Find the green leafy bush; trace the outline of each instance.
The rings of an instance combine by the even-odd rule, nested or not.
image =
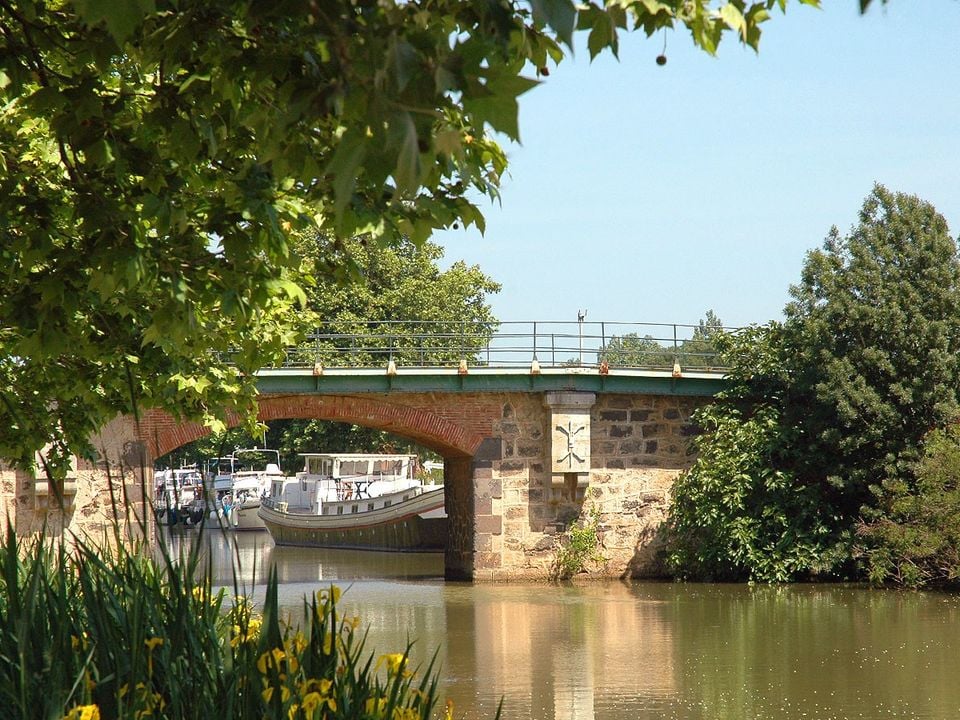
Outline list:
[[[551,577],[557,580],[570,578],[577,574],[586,570],[589,563],[603,562],[604,558],[600,550],[599,521],[599,512],[594,508],[583,517],[572,523],[562,535],[556,548],[553,566],[551,570]]]
[[[800,483],[794,471],[794,429],[784,423],[781,403],[788,391],[781,329],[776,324],[721,336],[717,343],[732,365],[727,388],[717,396],[716,402],[697,411],[693,418],[703,432],[694,441],[699,454],[693,467],[675,482],[669,524],[667,564],[677,577],[700,580],[750,580],[780,582],[823,568],[824,558],[830,556],[831,531],[828,514],[823,513],[819,487]]]

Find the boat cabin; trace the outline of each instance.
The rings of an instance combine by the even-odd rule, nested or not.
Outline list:
[[[213,489],[217,497],[233,489],[233,474],[239,469],[240,465],[235,455],[221,457],[209,458],[205,463],[205,474],[206,486]]]
[[[329,478],[347,480],[360,477],[388,479],[408,478],[412,479],[415,475],[417,456],[412,454],[398,455],[352,453],[348,454],[335,454],[303,453],[299,455],[304,458],[304,474],[320,478]]]
[[[305,469],[297,473],[296,480],[275,479],[270,494],[277,504],[283,503],[285,507],[315,514],[323,514],[325,504],[329,507],[331,503],[350,501],[360,501],[365,511],[372,500],[381,496],[403,491],[420,485],[417,475],[417,456],[413,454],[314,453],[301,453]]]

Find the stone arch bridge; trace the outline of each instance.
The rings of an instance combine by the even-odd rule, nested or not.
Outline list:
[[[656,574],[656,551],[672,482],[690,463],[691,413],[719,390],[723,381],[708,337],[716,328],[696,326],[585,323],[582,314],[576,323],[502,323],[472,327],[422,323],[379,323],[364,330],[318,329],[307,344],[292,350],[285,367],[259,371],[260,419],[311,418],[344,422],[386,430],[415,440],[443,455],[450,534],[445,556],[447,577],[482,580],[542,578],[549,573],[560,534],[575,518],[597,517],[605,562],[595,572],[613,576]],[[207,433],[201,425],[178,422],[162,412],[150,411],[138,418],[118,417],[94,440],[100,457],[96,467],[77,462],[61,488],[51,488],[44,478],[0,467],[0,511],[22,536],[46,527],[47,532],[88,532],[110,524],[118,509],[145,518],[145,488],[152,488],[154,459]]]
[[[447,578],[485,580],[544,578],[550,571],[559,534],[576,517],[597,514],[605,564],[596,572],[612,576],[655,575],[658,538],[672,482],[690,463],[691,412],[721,388],[719,372],[675,373],[668,371],[601,371],[594,368],[553,368],[535,373],[486,369],[411,371],[334,371],[305,368],[260,371],[260,419],[312,418],[350,423],[385,430],[413,439],[443,455],[450,537],[445,556]],[[22,535],[42,526],[74,530],[106,523],[119,494],[127,507],[143,500],[142,487],[152,487],[152,460],[209,432],[199,424],[178,422],[162,412],[149,411],[139,420],[121,416],[104,429],[97,442],[103,462],[97,467],[78,465],[63,487],[67,507],[60,511],[46,482],[21,472],[3,472],[0,500]],[[104,489],[114,479],[112,497]],[[123,477],[121,494],[116,480]]]

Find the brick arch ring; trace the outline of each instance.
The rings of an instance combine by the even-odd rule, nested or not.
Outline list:
[[[482,436],[440,415],[421,408],[392,402],[373,396],[356,396],[292,395],[262,395],[259,399],[258,419],[264,422],[282,419],[316,419],[349,423],[386,431],[411,439],[449,458],[473,456],[483,440]],[[209,429],[196,422],[178,422],[165,413],[154,411],[146,414],[141,421],[139,436],[149,449],[154,458],[209,434]],[[240,423],[228,421],[230,427]]]

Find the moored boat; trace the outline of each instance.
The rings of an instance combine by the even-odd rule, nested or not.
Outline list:
[[[234,463],[230,477],[229,491],[219,492],[217,498],[218,512],[224,521],[222,526],[239,530],[265,530],[266,526],[258,514],[262,502],[270,493],[274,483],[282,484],[287,479],[281,471],[279,461],[279,451],[263,448],[237,449],[233,456]]]
[[[259,515],[277,544],[316,547],[341,547],[396,550],[441,550],[446,542],[446,518],[443,486],[424,484],[415,476],[416,456],[348,453],[331,454],[311,453],[301,455],[304,459],[304,469],[295,479],[275,480],[269,497],[260,504]]]
[[[159,523],[170,526],[181,524],[193,525],[200,523],[203,517],[203,510],[198,508],[198,500],[203,497],[203,482],[201,474],[195,467],[158,470],[154,475],[154,514]]]

